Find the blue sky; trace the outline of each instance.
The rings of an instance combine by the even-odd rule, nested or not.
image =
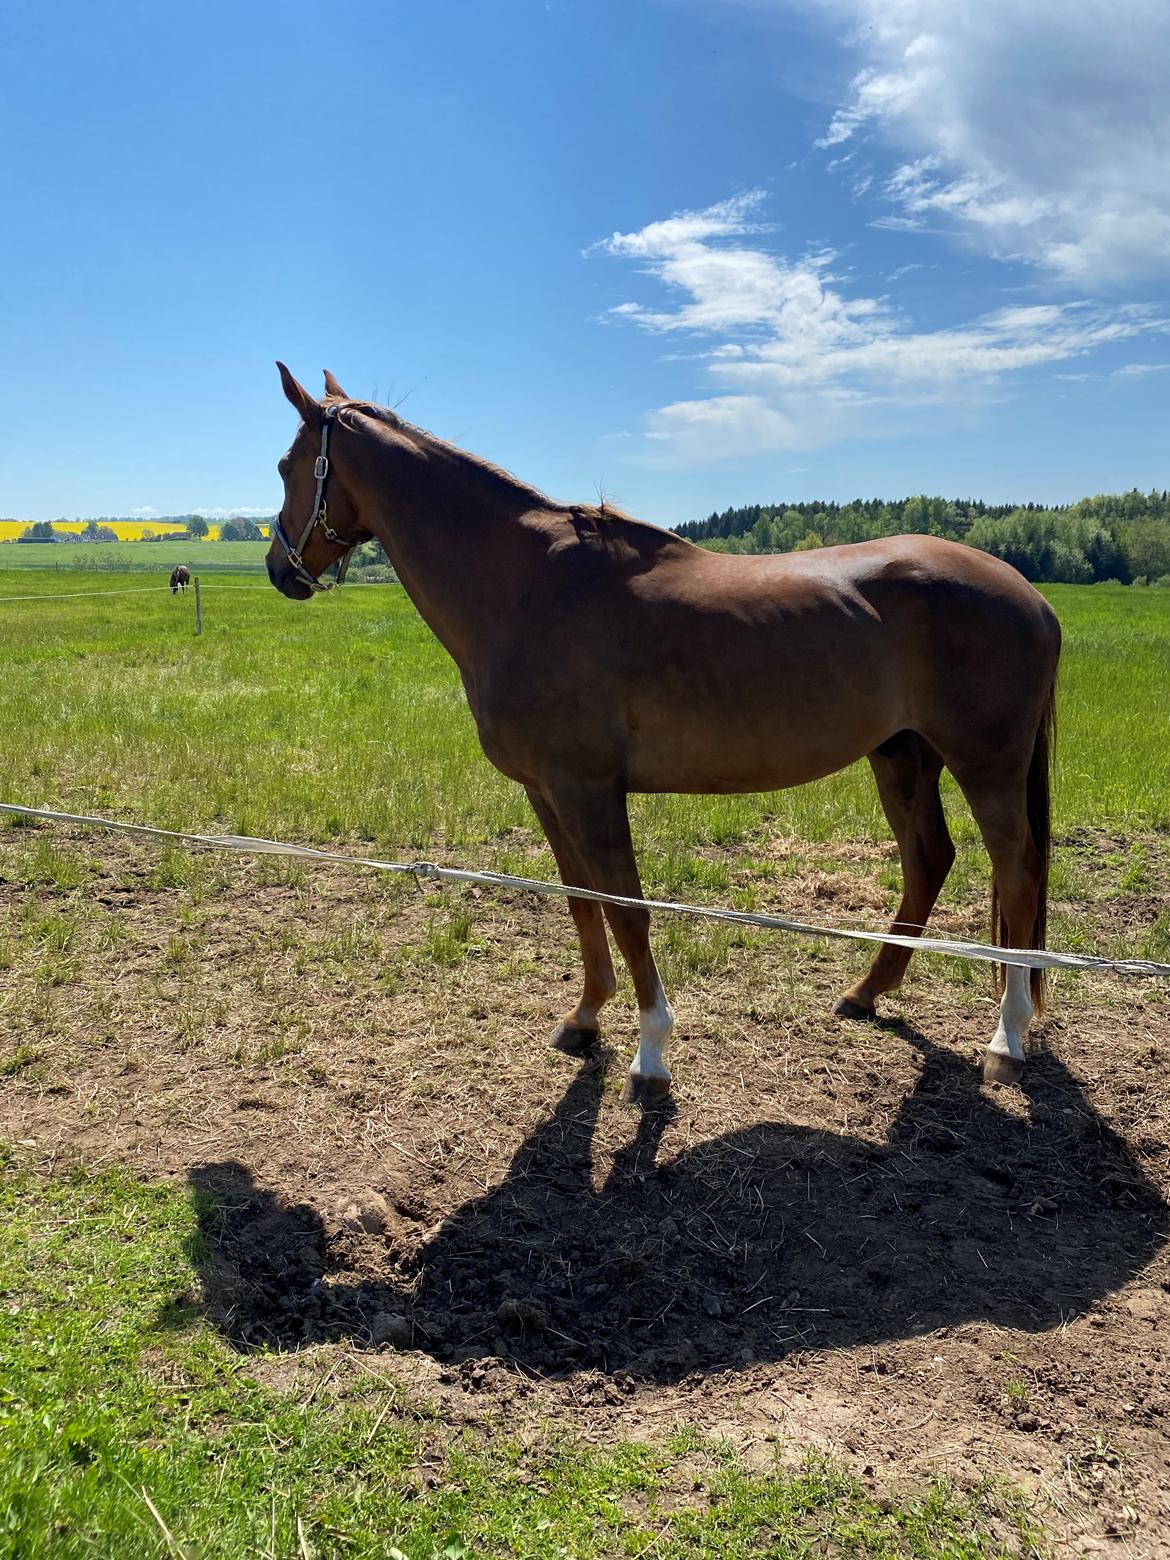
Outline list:
[[[354,395],[402,403],[402,414],[565,499],[598,494],[663,524],[747,502],[934,492],[1055,502],[1098,491],[1166,486],[1170,332],[1170,36],[1162,0],[807,0],[451,0],[177,6],[8,0],[0,43],[0,347],[8,392],[0,433],[0,517],[268,511],[279,502],[275,463],[294,430],[272,363],[279,356],[317,393],[324,366]]]

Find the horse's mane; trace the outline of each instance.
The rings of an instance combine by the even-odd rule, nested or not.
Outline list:
[[[334,401],[339,413],[351,411],[388,426],[427,448],[438,450],[449,458],[478,470],[504,484],[523,498],[533,507],[559,513],[579,516],[603,523],[617,521],[657,531],[661,528],[637,519],[603,500],[598,504],[567,503],[555,500],[505,469],[469,452],[401,418],[394,410],[371,402],[347,399]]]
[[[566,508],[506,470],[462,449],[415,425],[409,423],[390,408],[364,401],[347,400],[337,402],[339,411],[353,411],[374,421],[387,425],[425,448],[436,450],[457,462],[475,468],[517,490],[543,506],[557,509]]]

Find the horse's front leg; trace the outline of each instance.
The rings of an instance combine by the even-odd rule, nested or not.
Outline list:
[[[625,791],[600,784],[563,779],[548,789],[548,797],[567,846],[580,863],[588,885],[596,890],[630,898],[643,897],[629,826]],[[669,1094],[671,1075],[664,1056],[673,1027],[673,1014],[656,967],[649,941],[650,912],[607,904],[604,913],[632,976],[639,1008],[639,1044],[629,1071],[626,1099],[646,1102]]]
[[[564,1015],[552,1041],[555,1047],[571,1054],[583,1054],[595,1048],[599,1040],[598,1016],[602,1007],[616,991],[616,980],[601,907],[595,902],[570,898],[569,906],[576,928],[584,966],[584,984],[579,1002]],[[529,787],[527,794],[553,852],[562,880],[566,886],[593,887],[582,864],[566,838],[551,804],[535,789]]]

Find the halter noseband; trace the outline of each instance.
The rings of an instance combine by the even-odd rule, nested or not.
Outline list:
[[[285,532],[279,516],[275,520],[273,532],[295,572],[297,579],[315,592],[325,591],[341,585],[344,580],[352,554],[358,543],[348,542],[331,528],[327,518],[327,504],[324,494],[325,483],[329,472],[328,441],[331,422],[339,409],[335,405],[324,408],[320,450],[313,466],[316,486],[313,510],[294,548]],[[302,553],[314,529],[318,524],[328,540],[346,548],[339,561],[335,581],[323,581],[312,575],[304,563]]]

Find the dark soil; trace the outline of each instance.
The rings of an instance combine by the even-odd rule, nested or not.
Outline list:
[[[481,1416],[553,1421],[589,1438],[660,1437],[678,1423],[733,1440],[749,1462],[818,1446],[881,1478],[1002,1478],[1034,1490],[1050,1528],[1080,1555],[1104,1544],[1133,1557],[1170,1553],[1170,1276],[1166,1262],[1170,1012],[1164,991],[1114,978],[1060,982],[1018,1091],[981,1086],[977,1062],[994,1024],[990,993],[936,963],[919,970],[876,1026],[826,1016],[858,953],[751,939],[676,983],[675,1103],[639,1114],[618,1100],[627,1047],[576,1059],[548,1050],[547,1039],[577,977],[565,912],[540,901],[424,896],[341,871],[274,883],[259,864],[232,862],[198,892],[154,886],[148,852],[87,839],[94,874],[81,890],[28,885],[17,844],[0,847],[0,923],[28,925],[47,907],[100,907],[75,933],[68,980],[53,984],[35,940],[19,939],[0,1016],[0,1058],[31,1058],[0,1076],[0,1132],[30,1164],[125,1162],[144,1174],[186,1178],[200,1219],[197,1302],[235,1348],[272,1350],[256,1373],[281,1382],[357,1370],[370,1358],[454,1422]],[[1136,938],[1167,904],[1164,886],[1131,901],[1104,884],[1088,906],[1111,939]],[[817,897],[849,901],[875,862],[859,849],[856,874],[816,872]],[[809,883],[797,874],[767,886],[771,906],[796,913]],[[983,905],[944,910],[939,929],[981,935]],[[633,1027],[618,1003],[608,1035]],[[111,918],[129,934],[110,945]]]

